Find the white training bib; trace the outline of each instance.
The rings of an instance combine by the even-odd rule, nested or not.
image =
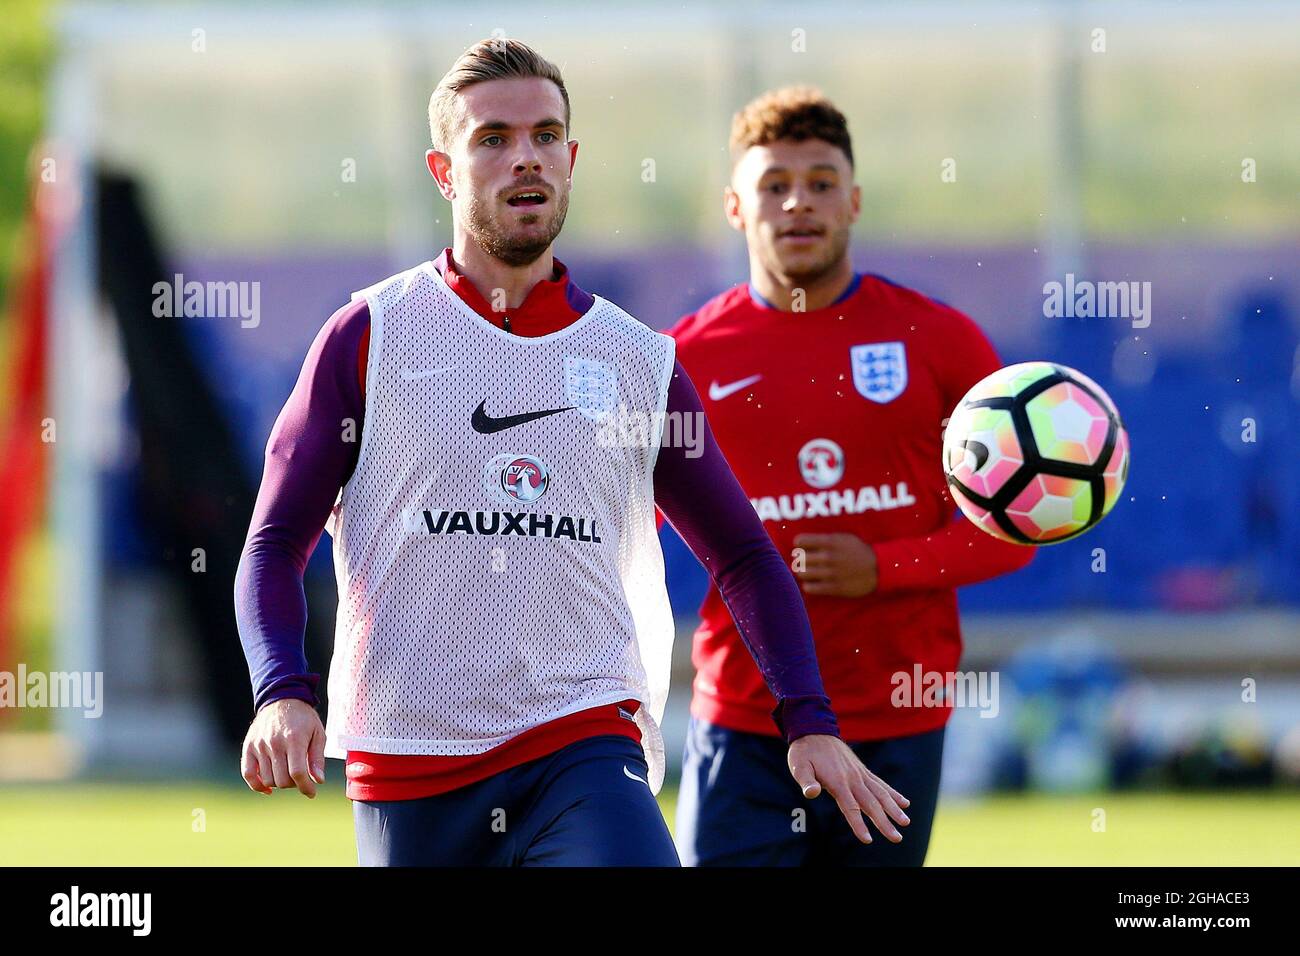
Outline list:
[[[354,294],[368,301],[371,323],[363,429],[358,464],[329,517],[339,604],[329,690],[326,754],[342,758],[348,749],[393,754],[478,755],[544,722],[599,705],[635,698],[653,791],[658,791],[665,771],[659,726],[667,696],[674,631],[656,528],[652,482],[675,353],[673,339],[652,330],[600,296],[583,316],[562,330],[532,339],[504,332],[475,313],[447,285],[429,262]],[[644,429],[611,427],[624,422],[643,422]]]

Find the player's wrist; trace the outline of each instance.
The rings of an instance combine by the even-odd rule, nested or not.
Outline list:
[[[309,679],[292,679],[280,682],[262,692],[255,701],[255,712],[260,712],[268,706],[281,701],[298,701],[306,704],[314,709],[319,707],[319,701],[316,695],[314,683]]]
[[[875,586],[874,593],[883,593],[905,589],[912,583],[908,573],[921,571],[921,563],[918,555],[908,548],[906,541],[881,541],[870,544],[875,564]]]
[[[801,737],[815,735],[840,736],[838,721],[830,707],[829,699],[825,696],[810,695],[781,698],[772,715],[779,731],[788,745]]]

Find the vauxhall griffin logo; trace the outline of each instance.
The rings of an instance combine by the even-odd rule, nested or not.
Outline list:
[[[492,497],[513,504],[530,504],[542,498],[549,488],[552,478],[551,467],[535,455],[518,452],[508,452],[493,456],[485,462],[481,475],[482,487]]]
[[[500,474],[500,482],[502,490],[513,499],[526,503],[538,500],[546,491],[549,481],[549,473],[545,464],[537,458],[532,456],[523,455],[512,457],[503,467]]]
[[[816,488],[829,488],[839,483],[844,473],[845,464],[843,450],[835,441],[823,438],[816,438],[806,443],[798,452],[798,462],[800,473],[808,484]]]

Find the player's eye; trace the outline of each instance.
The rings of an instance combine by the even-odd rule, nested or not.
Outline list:
[[[481,141],[481,145],[490,146],[498,145],[504,141],[503,137],[496,134],[493,134],[486,137]]]
[[[814,182],[814,189],[819,192],[827,192],[834,188],[834,184],[832,182],[825,180]]]
[[[765,187],[766,191],[773,194],[779,194],[786,190],[786,184],[781,182],[774,182]]]
[[[553,143],[558,141],[558,136],[552,132],[543,132],[538,135],[538,140],[544,144],[544,145]]]

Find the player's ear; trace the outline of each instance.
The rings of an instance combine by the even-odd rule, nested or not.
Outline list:
[[[727,220],[733,229],[743,233],[745,229],[744,219],[741,207],[740,196],[730,184],[724,187],[724,213]]]
[[[451,176],[451,158],[449,154],[430,148],[426,153],[426,164],[429,171],[437,183],[440,192],[449,202],[455,199],[455,191]]]
[[[570,139],[567,143],[569,154],[569,167],[567,177],[571,185],[573,170],[576,163],[576,157],[578,152],[579,142],[575,139]]]
[[[856,223],[860,215],[861,207],[861,188],[858,184],[854,183],[851,190],[851,223]]]

